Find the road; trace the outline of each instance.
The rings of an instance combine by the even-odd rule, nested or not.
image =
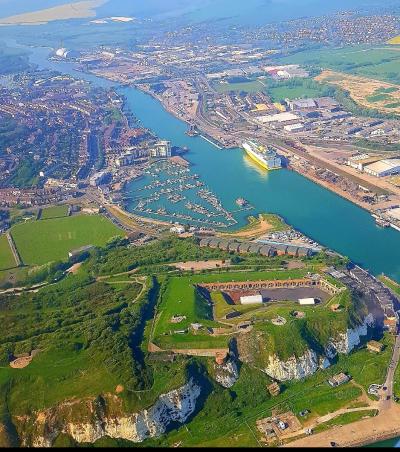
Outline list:
[[[390,361],[384,386],[388,389],[382,390],[380,396],[380,409],[381,411],[389,409],[393,403],[393,390],[395,373],[400,357],[400,335],[397,335],[394,346],[391,361]]]
[[[11,250],[17,267],[21,266],[22,265],[22,261],[21,260],[18,252],[13,239],[10,233],[8,232],[7,231],[6,235],[9,245],[9,246]]]

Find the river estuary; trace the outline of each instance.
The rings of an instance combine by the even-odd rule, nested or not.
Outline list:
[[[186,135],[187,125],[165,110],[159,102],[150,96],[132,87],[119,87],[118,90],[127,98],[127,105],[144,126],[150,129],[162,139],[170,140],[174,146],[186,146],[190,149],[185,158],[192,163],[192,168],[212,191],[218,195],[226,208],[233,209],[236,197],[244,197],[254,206],[257,213],[266,212],[279,214],[290,224],[319,243],[349,257],[354,261],[375,274],[383,273],[400,282],[400,233],[391,228],[383,230],[377,226],[369,213],[348,201],[294,172],[284,169],[267,173],[249,161],[241,149],[221,150],[200,137],[190,137]],[[97,77],[75,71],[69,63],[60,63],[46,60],[50,50],[45,48],[30,48],[32,62],[43,68],[49,68],[88,80],[100,86],[114,86],[112,83]],[[239,225],[244,225],[249,212],[243,211],[234,215]],[[136,182],[132,182],[128,187],[131,192],[135,191]]]

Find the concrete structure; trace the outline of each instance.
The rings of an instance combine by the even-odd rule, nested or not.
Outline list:
[[[75,257],[82,253],[86,251],[88,251],[94,248],[94,246],[92,245],[87,245],[76,249],[72,250],[68,253],[69,258]]]
[[[296,123],[294,124],[285,125],[284,127],[284,130],[290,132],[299,132],[304,130],[304,125],[301,123]]]
[[[96,172],[89,180],[90,185],[95,187],[103,184],[110,180],[111,180],[112,176],[110,172],[106,171]]]
[[[382,177],[400,174],[400,159],[385,159],[366,166],[364,170],[367,174],[370,174],[376,177]]]
[[[267,386],[267,388],[269,392],[272,396],[276,396],[280,394],[281,390],[281,389],[278,383],[276,382],[273,383]]]
[[[151,157],[158,158],[166,158],[171,157],[172,153],[171,148],[171,143],[168,141],[165,140],[157,142],[154,146],[154,148],[150,150]]]
[[[367,349],[370,351],[378,353],[382,352],[384,348],[384,345],[381,343],[377,341],[372,340],[367,343]]]
[[[240,297],[240,303],[243,305],[258,304],[262,304],[263,302],[263,298],[261,294],[257,294],[259,295],[254,295],[244,296]]]
[[[292,245],[265,240],[256,242],[241,242],[234,240],[221,239],[214,237],[206,237],[201,239],[200,246],[203,247],[218,248],[227,251],[231,251],[241,253],[253,253],[268,257],[271,257],[277,255],[285,255],[285,254],[297,257],[304,257],[311,256],[317,252],[318,250],[304,246]]]
[[[316,303],[316,299],[314,298],[303,298],[298,300],[300,305],[315,305]]]
[[[387,211],[386,212],[387,215],[396,220],[400,221],[400,207],[396,207],[398,208],[394,208]]]
[[[336,387],[348,382],[351,378],[349,376],[342,372],[331,377],[328,381],[328,382],[332,387]]]
[[[305,111],[314,109],[316,108],[316,104],[314,100],[315,99],[296,99],[298,100],[289,101],[288,103],[290,110],[294,111],[299,110]]]
[[[359,171],[364,171],[364,168],[368,165],[376,162],[382,159],[382,156],[371,156],[367,154],[358,154],[351,157],[347,160],[347,165]]]
[[[149,156],[149,151],[146,149],[131,149],[120,157],[116,158],[115,163],[117,167],[121,167],[135,164],[137,160],[150,157]]]
[[[320,98],[315,98],[314,100],[318,108],[327,110],[332,111],[338,108],[339,107],[339,103],[333,98],[329,97],[322,97]]]
[[[170,228],[170,230],[171,233],[177,234],[179,235],[184,233],[185,232],[185,228],[183,226],[177,225]]]
[[[199,287],[203,287],[209,291],[219,291],[242,290],[280,289],[284,288],[313,287],[317,287],[332,295],[335,295],[341,292],[344,288],[339,288],[322,278],[318,277],[319,278],[308,278],[280,280],[243,281],[221,282],[204,283],[198,284]]]

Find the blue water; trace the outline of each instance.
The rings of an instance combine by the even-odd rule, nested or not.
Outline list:
[[[200,137],[188,137],[185,133],[187,125],[165,111],[159,102],[140,91],[130,87],[120,87],[121,92],[126,96],[130,108],[141,121],[144,126],[150,128],[161,138],[170,140],[173,145],[189,147],[190,151],[187,155],[188,160],[193,163],[193,171],[199,174],[204,182],[220,197],[225,207],[232,208],[235,199],[240,196],[246,198],[255,207],[257,212],[269,212],[279,214],[296,228],[320,243],[349,257],[375,274],[384,273],[400,282],[400,232],[390,229],[382,229],[376,226],[370,214],[357,206],[294,172],[283,170],[268,173],[249,162],[241,149],[220,150]],[[47,61],[48,48],[33,48],[30,60],[42,67],[54,69],[88,80],[106,88],[114,84],[97,77],[74,71],[69,63],[58,63]],[[244,225],[246,212],[242,212],[237,219]]]
[[[133,15],[140,18],[150,18],[154,20],[162,20],[168,17],[178,18],[182,21],[190,22],[215,21],[225,20],[229,23],[237,25],[260,25],[260,24],[326,14],[342,10],[376,7],[382,5],[380,0],[337,0],[333,1],[319,0],[191,0],[151,0],[141,1],[111,0],[97,10],[98,15],[114,13],[118,14]],[[386,5],[390,4],[389,0]]]
[[[194,165],[193,169],[212,190],[219,195],[224,205],[230,208],[237,197],[245,197],[260,212],[270,212],[280,214],[292,225],[320,243],[343,254],[377,274],[382,272],[400,281],[400,232],[390,229],[382,229],[376,226],[374,220],[368,212],[292,171],[282,170],[268,173],[249,162],[242,150],[219,150],[200,137],[188,137],[185,133],[187,126],[163,109],[159,102],[147,95],[133,88],[123,88],[122,91],[127,98],[129,106],[145,127],[152,129],[161,138],[171,140],[174,145],[189,147],[190,151],[187,157]],[[238,218],[241,224],[245,223],[246,211]]]

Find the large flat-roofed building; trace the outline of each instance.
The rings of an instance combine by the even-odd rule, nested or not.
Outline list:
[[[316,303],[316,299],[314,298],[303,298],[298,300],[300,305],[315,305]]]
[[[373,156],[366,154],[358,154],[351,157],[347,160],[347,165],[359,171],[363,171],[366,166],[376,162],[382,159],[382,156]]]
[[[284,126],[284,130],[288,131],[289,132],[299,132],[304,130],[304,125],[301,123],[297,123],[293,124],[289,124]]]
[[[381,160],[366,166],[364,170],[367,174],[370,174],[376,177],[382,177],[400,174],[400,159],[398,158],[396,159],[389,159]]]
[[[256,294],[258,295],[254,295],[244,296],[240,297],[240,302],[242,305],[257,304],[262,304],[263,302],[263,298],[261,294]]]
[[[284,125],[298,123],[300,118],[296,115],[290,112],[282,112],[284,113],[279,113],[271,115],[267,115],[259,116],[256,118],[259,122],[263,124],[267,124],[278,123]]]
[[[398,208],[394,208],[387,211],[386,214],[395,220],[396,220],[400,221],[400,207],[396,207]]]
[[[334,98],[328,97],[323,97],[319,98],[315,98],[314,100],[318,108],[322,109],[326,109],[331,111],[336,109],[339,105],[339,104]]]
[[[119,157],[115,159],[116,166],[119,167],[126,166],[134,164],[136,160],[145,158],[149,156],[149,151],[146,149],[132,149],[127,152]]]
[[[296,99],[298,100],[289,101],[288,103],[290,110],[294,111],[299,110],[305,111],[315,109],[317,105],[316,104],[314,100],[315,99]]]

